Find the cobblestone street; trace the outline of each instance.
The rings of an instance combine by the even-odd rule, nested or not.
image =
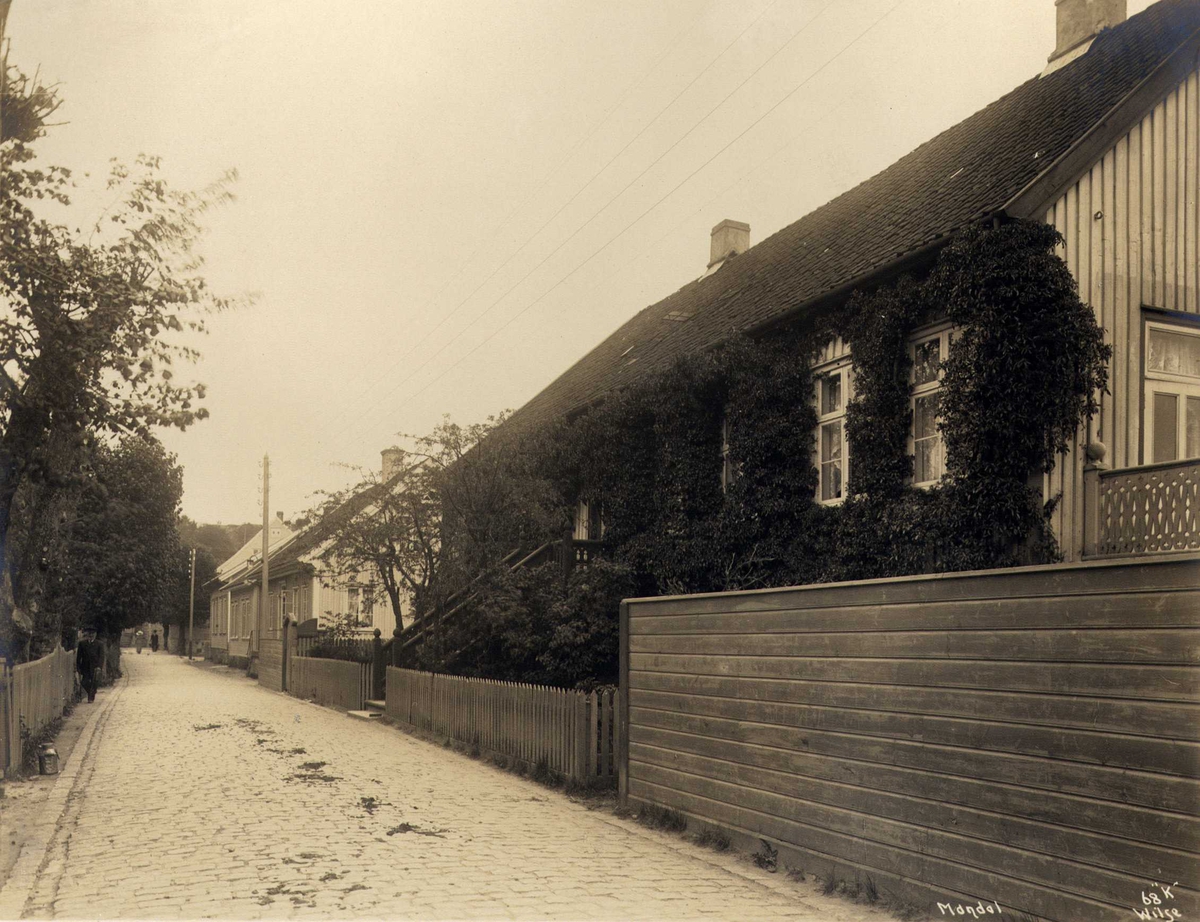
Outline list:
[[[127,678],[97,698],[96,736],[76,749],[60,782],[69,786],[58,823],[25,888],[23,916],[35,918],[267,918],[284,917],[646,919],[685,918],[831,920],[888,919],[879,911],[824,896],[730,855],[720,855],[567,800],[566,796],[387,727],[261,689],[236,672],[145,654],[122,657]]]

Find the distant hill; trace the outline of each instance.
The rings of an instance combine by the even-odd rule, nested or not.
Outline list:
[[[241,524],[207,524],[197,523],[186,516],[182,516],[177,529],[183,544],[189,547],[206,548],[217,566],[231,556],[260,530],[261,526],[253,523]]]

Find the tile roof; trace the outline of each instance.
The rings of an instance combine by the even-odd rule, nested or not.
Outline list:
[[[677,356],[704,349],[734,334],[765,325],[942,239],[971,222],[998,212],[1061,157],[1200,28],[1200,0],[1164,0],[1116,27],[1102,32],[1085,55],[1045,77],[1035,78],[911,152],[891,166],[730,260],[711,276],[691,283],[634,316],[515,413],[508,425],[523,428],[557,418],[669,365]]]

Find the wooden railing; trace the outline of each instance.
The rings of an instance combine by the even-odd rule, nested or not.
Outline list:
[[[552,564],[561,567],[567,575],[576,567],[586,566],[596,559],[603,547],[603,541],[568,538],[546,543],[524,556],[512,551],[501,563],[511,569],[533,568]],[[452,594],[439,611],[432,612],[403,630],[398,628],[394,633],[394,652],[389,661],[396,666],[410,666],[416,664],[418,651],[439,624],[450,622],[476,597],[474,592],[464,590]]]
[[[75,676],[75,653],[58,647],[54,652],[38,660],[4,669],[0,676],[0,770],[8,774],[20,768],[23,761],[26,738],[35,736],[48,724],[62,716],[64,709],[73,699]]]
[[[1200,549],[1200,459],[1189,459],[1108,471],[1091,464],[1085,471],[1085,527],[1084,554],[1090,557],[1127,556]]]
[[[532,768],[541,763],[554,772],[581,782],[598,780],[615,781],[616,753],[619,747],[616,718],[617,693],[613,689],[588,693],[556,688],[389,668],[387,672],[387,715],[393,720],[477,747],[483,754],[507,756]]]

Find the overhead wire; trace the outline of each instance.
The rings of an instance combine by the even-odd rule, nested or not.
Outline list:
[[[630,83],[617,100],[592,127],[551,170],[547,172],[539,185],[531,193],[520,196],[506,216],[489,232],[483,237],[470,254],[460,262],[458,271],[452,275],[428,301],[431,308],[452,285],[461,278],[487,243],[493,241],[525,204],[534,199],[554,180],[575,155],[603,126],[629,97],[678,46],[684,37],[695,29],[704,15],[702,10],[690,24],[676,34],[652,63],[638,78]],[[380,380],[396,368],[447,323],[474,295],[485,284],[524,249],[526,245],[544,229],[544,224],[501,264],[478,286],[448,313],[444,314],[436,325],[397,359],[380,378],[370,384],[355,402],[361,401]],[[364,366],[350,383],[356,383],[366,377],[368,372]],[[779,0],[772,0],[771,6]]]
[[[511,293],[573,240],[587,227],[609,208],[627,191],[668,155],[674,150],[742,88],[768,65],[801,34],[827,10],[833,5],[833,0],[829,1],[815,14],[807,20],[783,43],[766,59],[711,108],[682,135],[663,151],[635,177],[605,203],[599,210],[595,212],[544,257],[493,301],[469,323],[403,379],[384,395],[384,399],[388,398],[414,377],[422,370],[427,367],[451,345],[468,330],[486,316]],[[369,406],[361,412],[358,416],[345,425],[335,434],[335,438],[373,412]],[[753,127],[780,104],[801,88],[803,83],[763,115],[749,127]],[[732,43],[721,52],[718,58],[726,52],[732,45]],[[726,145],[718,154],[724,151],[730,145]],[[730,144],[741,138],[740,134]],[[744,35],[750,26],[740,34]],[[703,164],[701,168],[707,165],[711,160]],[[760,16],[765,15],[765,9]],[[484,341],[490,341],[491,337]],[[549,293],[545,292],[542,297]]]
[[[393,363],[392,369],[397,367],[403,359],[412,354],[468,302],[535,239],[606,170],[639,139],[698,81],[780,1],[771,0],[749,24],[696,74],[685,87],[681,90],[652,117],[635,136],[631,139],[598,170],[576,190],[569,200],[561,206],[502,263],[498,266],[446,315],[433,330],[407,351],[402,358]],[[488,313],[493,307],[559,251],[585,227],[626,191],[632,183],[630,183],[612,197],[599,211],[595,213],[569,237],[545,258],[537,264],[495,301],[443,344],[433,355],[428,358],[415,370],[385,394],[385,399],[414,377],[416,373],[426,367],[458,338]],[[342,426],[330,439],[335,439],[364,418],[370,411],[369,407]],[[647,169],[654,166],[718,107],[711,110],[673,145],[657,157]],[[737,87],[734,92],[750,79],[776,55],[772,55],[769,59]],[[833,3],[830,0],[817,16]],[[657,66],[657,62],[646,74],[647,76]],[[634,181],[644,174],[644,170]]]
[[[520,310],[478,344],[462,356],[436,377],[402,401],[394,410],[405,407],[473,355],[505,329],[539,303],[587,265],[614,242],[622,237],[702,170],[759,124],[779,107],[891,15],[908,0],[898,0],[895,4],[804,80],[731,140],[616,234],[595,250],[584,260],[556,281],[554,285]]]

